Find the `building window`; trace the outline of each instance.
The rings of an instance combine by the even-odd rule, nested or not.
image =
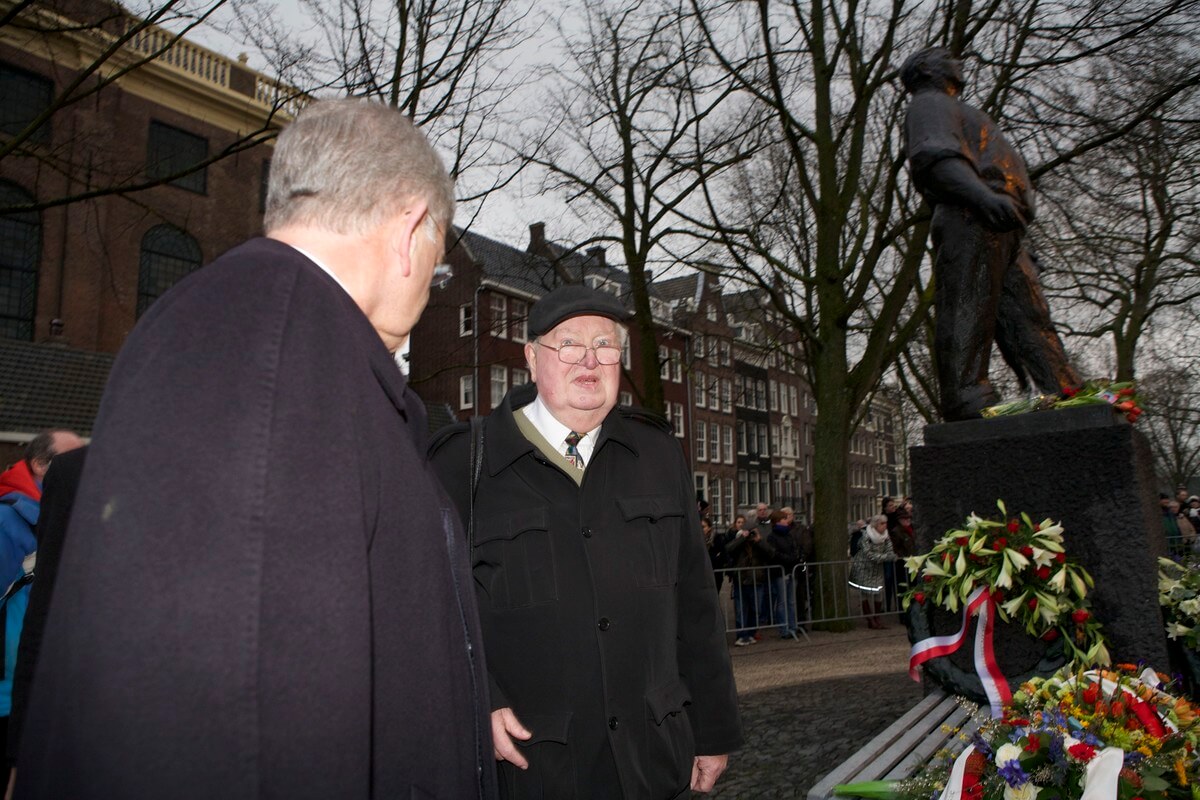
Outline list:
[[[674,432],[677,437],[682,438],[686,436],[686,431],[684,423],[684,408],[682,404],[678,403],[671,403],[672,415],[672,419],[674,428]]]
[[[708,492],[708,477],[706,473],[700,472],[694,473],[694,485],[697,499],[707,498]]]
[[[516,386],[524,385],[529,383],[529,374],[528,370],[521,368],[515,368],[512,370],[511,385]]]
[[[746,422],[742,421],[738,421],[736,424],[737,428],[737,441],[738,453],[744,455],[748,453],[747,445]]]
[[[180,229],[165,224],[153,227],[144,235],[141,244],[136,314],[139,318],[155,300],[188,274],[201,266],[202,259],[201,250],[195,239]]]
[[[627,370],[631,370],[631,350],[629,341],[627,339],[622,350],[622,365]]]
[[[208,159],[208,140],[175,127],[152,120],[149,124],[146,173],[149,179],[164,179],[180,176],[168,181],[170,185],[202,194],[206,194],[206,167],[201,165]]]
[[[708,499],[710,504],[709,511],[710,520],[714,529],[724,521],[722,514],[722,481],[718,478],[714,478],[709,485],[709,492]]]
[[[755,382],[755,407],[760,410],[767,411],[766,383],[763,379]]]
[[[725,519],[732,523],[735,517],[735,506],[734,483],[732,477],[725,479],[725,490],[724,495],[726,506]]]
[[[508,370],[503,366],[493,365],[490,370],[490,391],[491,409],[498,407],[507,391],[508,387]]]
[[[683,379],[682,370],[682,351],[671,349],[671,362],[672,380],[677,383],[681,383]]]
[[[619,393],[619,404],[625,406],[632,406],[633,402],[632,396],[630,392],[623,391]]]
[[[668,348],[661,346],[658,349],[658,355],[660,379],[664,380],[668,380],[670,376],[670,360]]]
[[[770,411],[779,411],[779,405],[778,398],[780,386],[773,380],[769,380],[769,393]]]
[[[780,427],[777,425],[771,425],[770,430],[770,442],[772,447],[772,451],[777,454],[781,453]]]
[[[770,452],[768,447],[767,436],[767,425],[760,423],[757,427],[758,452],[762,456],[768,456]]]
[[[725,425],[722,429],[723,441],[722,446],[724,463],[731,464],[734,462],[733,444],[733,427],[730,425]]]
[[[469,303],[459,306],[458,313],[458,327],[460,336],[470,336],[474,331],[474,309],[472,304]]]
[[[718,355],[718,342],[715,336],[709,335],[706,342],[707,360],[711,366],[719,366]]]
[[[727,340],[720,340],[720,364],[727,367],[732,365],[731,346]]]
[[[701,372],[696,372],[694,378],[694,397],[695,405],[700,408],[704,408],[706,404],[706,396],[705,375]]]
[[[733,409],[732,398],[732,382],[728,379],[721,379],[720,383],[721,395],[721,403],[722,411],[726,413],[731,413]]]
[[[795,386],[789,386],[788,390],[790,402],[790,413],[793,415],[797,415],[799,411],[798,397],[799,393]]]
[[[708,388],[708,407],[715,411],[720,409],[719,386],[720,380],[713,378]]]
[[[709,303],[706,307],[706,316],[709,321],[716,322],[718,315],[718,311],[715,303]]]
[[[743,506],[749,506],[751,502],[747,470],[740,470],[737,472],[738,486],[738,499]]]
[[[492,294],[490,297],[490,308],[492,323],[492,335],[498,338],[507,338],[508,321],[507,306],[507,298],[502,295]]]
[[[0,337],[32,341],[34,332],[34,318],[36,310],[37,276],[41,247],[41,225],[39,212],[26,211],[0,215]],[[15,184],[0,181],[0,205],[13,206],[34,203],[34,197]]]
[[[43,76],[0,63],[0,133],[15,137],[21,134],[27,126],[50,107],[53,99],[53,82]],[[50,125],[47,119],[28,137],[27,142],[48,143],[50,139]]]
[[[528,303],[522,300],[513,299],[511,306],[511,319],[510,336],[513,341],[523,343],[528,340]]]
[[[696,421],[696,460],[701,461],[707,461],[707,423],[703,421]]]
[[[473,409],[475,404],[474,380],[473,376],[464,376],[459,378],[459,409]]]
[[[718,459],[720,451],[720,425],[714,422],[709,424],[709,451],[711,455],[711,460],[715,462]]]

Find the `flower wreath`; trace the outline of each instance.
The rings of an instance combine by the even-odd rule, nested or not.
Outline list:
[[[1182,565],[1170,559],[1160,557],[1158,578],[1159,602],[1163,609],[1167,635],[1171,639],[1181,641],[1184,647],[1193,651],[1200,650],[1200,568],[1196,565]]]
[[[949,531],[927,553],[908,558],[905,563],[910,579],[910,587],[903,597],[903,607],[932,603],[954,614],[982,587],[1001,621],[1020,623],[1029,634],[1052,643],[1061,638],[1067,659],[1088,665],[1109,665],[1110,658],[1101,625],[1092,614],[1086,596],[1095,583],[1089,573],[1065,554],[1062,526],[1048,518],[1035,524],[1025,512],[1010,518],[1003,500],[996,502],[1004,520],[984,519],[972,513],[962,528]]]
[[[1196,754],[1200,741],[1200,718],[1195,707],[1185,698],[1174,695],[1165,675],[1130,665],[1120,665],[1114,669],[1081,672],[1065,669],[1048,678],[1036,678],[1022,685],[998,718],[988,719],[976,713],[971,719],[972,734],[965,725],[958,733],[968,744],[958,756],[943,751],[921,772],[908,779],[836,786],[834,793],[887,800],[929,800],[934,797],[973,800],[1073,800],[1108,797],[1123,800],[1194,800],[1200,767]]]

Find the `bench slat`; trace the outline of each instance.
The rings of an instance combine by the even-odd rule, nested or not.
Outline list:
[[[881,733],[822,779],[810,789],[807,796],[809,800],[823,800],[831,796],[833,787],[844,783],[875,779],[886,772],[908,749],[914,738],[927,736],[931,731],[937,731],[941,724],[954,710],[958,710],[953,698],[939,689],[928,695]],[[890,762],[884,763],[884,754],[890,748],[895,748]]]
[[[870,762],[853,777],[855,781],[880,779],[893,772],[896,765],[902,763],[909,754],[916,749],[929,749],[926,758],[942,746],[947,736],[942,729],[943,725],[954,725],[960,714],[966,718],[952,696],[945,696],[932,711],[912,725],[903,736],[885,745],[876,739],[865,748],[876,752]]]
[[[916,743],[891,771],[887,773],[886,778],[893,779],[906,778],[915,773],[918,768],[929,761],[939,750],[946,749],[952,754],[956,754],[964,748],[966,743],[955,733],[939,730],[937,734]],[[972,719],[968,713],[960,707],[956,707],[955,713],[945,719],[944,724],[952,729],[961,729],[960,733],[968,737],[978,728],[978,722]]]

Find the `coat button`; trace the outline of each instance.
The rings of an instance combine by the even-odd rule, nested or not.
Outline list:
[[[607,618],[601,618],[598,623],[598,626],[601,631],[606,631],[610,629],[611,625],[611,621]]]
[[[617,730],[619,726],[619,722],[616,716],[608,718],[608,725],[611,730]]]
[[[582,533],[585,538],[590,538],[592,535],[592,530],[587,527],[582,528]]]

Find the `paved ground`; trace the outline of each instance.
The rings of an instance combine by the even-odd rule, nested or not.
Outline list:
[[[747,745],[731,756],[729,768],[709,798],[804,798],[812,785],[923,697],[921,687],[906,675],[909,646],[903,627],[893,620],[885,630],[858,630],[840,634],[813,632],[810,641],[780,641],[764,631],[764,641],[749,647],[731,648]]]

